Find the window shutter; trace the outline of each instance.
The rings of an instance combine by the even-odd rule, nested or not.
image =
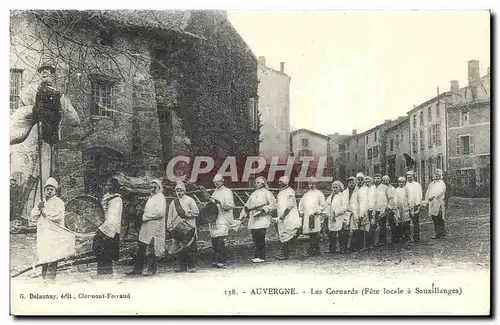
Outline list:
[[[457,155],[460,155],[460,137],[455,138],[457,139],[456,151]]]
[[[474,140],[472,135],[470,135],[469,138],[469,144],[470,154],[474,154]]]

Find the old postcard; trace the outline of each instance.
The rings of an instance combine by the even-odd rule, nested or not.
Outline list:
[[[490,11],[238,11],[216,10],[10,10],[10,294],[12,315],[488,315],[491,311],[491,201],[491,132]]]

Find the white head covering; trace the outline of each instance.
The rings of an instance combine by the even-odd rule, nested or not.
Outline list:
[[[344,186],[343,183],[337,180],[338,181],[335,181],[331,184],[334,185],[338,185],[336,186],[340,187],[340,191],[343,191],[344,190]]]
[[[223,176],[220,174],[216,174],[213,179],[213,182],[218,181],[224,181]]]
[[[356,175],[356,178],[364,178],[364,174],[362,172],[358,172]]]
[[[373,178],[370,176],[365,176],[365,180],[373,181]]]
[[[44,188],[44,189],[48,186],[54,187],[56,190],[59,186],[58,182],[54,179],[55,178],[49,177],[46,181]]]
[[[157,179],[153,179],[150,183],[154,183],[158,185],[159,187],[159,193],[163,193],[163,188],[161,180]]]
[[[256,178],[255,181],[259,180],[264,183],[264,188],[268,189],[269,188],[267,182],[266,178],[262,176],[260,176]]]
[[[402,181],[406,181],[406,179],[405,178],[401,176],[401,177],[398,178],[398,182]]]
[[[411,171],[409,171],[405,174],[408,176],[409,175],[414,176],[414,172],[410,170]]]
[[[179,189],[181,189],[185,192],[186,191],[186,187],[184,183],[185,182],[179,181],[176,184],[175,189],[181,188]]]
[[[382,180],[389,180],[390,182],[390,177],[388,175],[384,175],[382,178]]]
[[[282,182],[287,185],[289,184],[289,178],[287,176],[283,176],[279,178],[279,181]]]

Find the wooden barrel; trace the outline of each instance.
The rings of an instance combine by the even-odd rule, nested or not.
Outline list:
[[[205,225],[209,223],[215,223],[217,219],[218,215],[218,208],[216,204],[211,202],[202,202],[200,205],[200,215],[198,219],[198,224],[201,225]]]
[[[68,201],[65,205],[65,227],[75,232],[82,233],[94,233],[105,220],[105,215],[103,207],[98,199],[89,195],[80,195]]]

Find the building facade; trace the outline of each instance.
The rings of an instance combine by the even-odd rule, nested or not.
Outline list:
[[[404,176],[411,165],[408,161],[408,158],[411,157],[410,148],[410,135],[409,117],[403,117],[394,125],[385,130],[386,167],[386,174],[395,182],[399,176]]]
[[[362,172],[366,173],[366,160],[365,149],[366,145],[364,141],[364,134],[357,134],[357,130],[353,130],[352,135],[348,136],[341,140],[339,146],[341,163],[339,167],[339,176],[341,180],[346,180],[348,177],[353,176],[358,172]]]
[[[489,196],[491,175],[491,126],[490,77],[489,68],[486,76],[480,77],[479,61],[473,60],[468,62],[469,85],[460,89],[457,81],[451,81],[452,95],[452,100],[447,107],[448,159],[447,167],[449,180],[453,189],[454,195],[461,196]]]
[[[269,157],[276,156],[284,157],[289,155],[290,151],[289,141],[290,131],[290,77],[284,71],[284,62],[281,62],[280,71],[267,66],[265,57],[259,57],[258,76],[259,80],[258,91],[258,105],[260,116],[261,125],[260,134],[260,145],[259,154],[269,160]]]
[[[141,177],[165,177],[165,165],[173,156],[201,154],[222,157],[232,154],[257,155],[258,151],[259,126],[257,100],[257,59],[221,11],[128,11],[124,10],[102,11],[27,11],[11,11],[10,69],[11,73],[11,112],[19,108],[19,92],[25,85],[37,81],[36,70],[43,61],[50,60],[56,67],[56,87],[64,92],[71,101],[80,118],[80,128],[62,127],[62,140],[57,149],[58,163],[55,175],[62,187],[62,198],[67,199],[86,192],[100,198],[105,180],[118,172]],[[30,177],[38,177],[36,166],[22,163],[34,150],[20,144],[11,146],[11,171],[24,185]]]
[[[343,173],[344,168],[343,151],[344,141],[347,138],[351,136],[347,135],[342,135],[338,133],[328,134],[329,140],[328,151],[329,151],[328,155],[329,159],[329,169],[330,173],[334,180],[345,180],[345,170]]]
[[[434,172],[438,168],[446,171],[447,152],[446,145],[446,112],[445,105],[451,101],[451,92],[445,92],[417,106],[407,113],[409,118],[409,132],[411,139],[411,157],[415,164],[413,171],[417,174],[417,179],[424,188],[432,181]]]

